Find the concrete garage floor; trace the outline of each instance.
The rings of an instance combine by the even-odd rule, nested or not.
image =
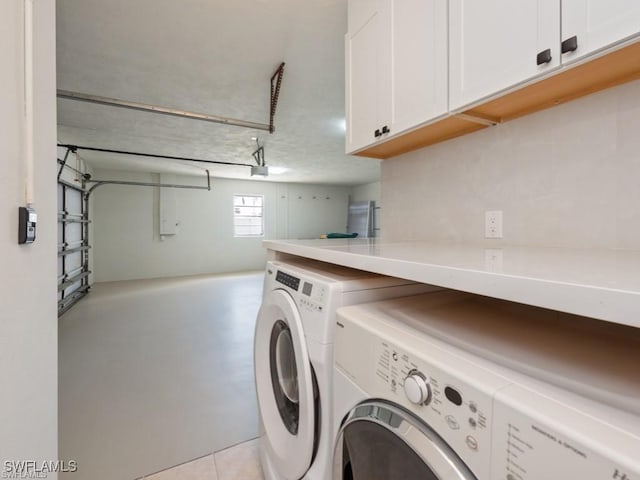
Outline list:
[[[257,437],[258,423],[253,371],[253,331],[262,293],[263,271],[221,276],[202,276],[95,284],[89,295],[59,319],[59,429],[60,459],[77,461],[78,473],[62,475],[62,479],[91,478],[95,480],[133,480],[212,454]]]

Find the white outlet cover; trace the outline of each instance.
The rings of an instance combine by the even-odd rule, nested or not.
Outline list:
[[[485,211],[485,238],[503,238],[503,212],[499,210],[492,211]]]

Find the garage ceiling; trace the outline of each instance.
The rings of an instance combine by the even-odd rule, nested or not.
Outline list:
[[[379,180],[380,161],[344,155],[344,35],[346,31],[346,0],[57,0],[57,73],[58,89],[261,123],[269,124],[270,78],[282,61],[286,63],[275,120],[275,133],[161,115],[58,98],[58,142],[96,147],[247,164],[252,162],[257,138],[264,147],[267,166],[288,168],[284,174],[272,174],[263,181],[305,182],[355,185]],[[249,179],[249,168],[184,163],[165,160],[80,151],[82,158],[95,167],[153,172],[170,172],[200,175],[208,167],[214,177]]]

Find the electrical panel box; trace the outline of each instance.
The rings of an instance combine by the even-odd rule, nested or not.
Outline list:
[[[19,239],[18,237],[19,244],[32,243],[35,241],[36,235],[36,231],[37,215],[34,209],[30,207],[19,207],[19,226],[18,231]]]

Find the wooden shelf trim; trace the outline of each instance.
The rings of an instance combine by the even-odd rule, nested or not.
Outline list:
[[[574,67],[569,67],[552,76],[474,108],[464,113],[488,116],[500,119],[504,122],[567,102],[595,92],[599,91],[640,78],[640,41],[633,44],[597,58],[580,64]]]
[[[487,125],[474,122],[453,116],[449,116],[443,119],[421,127],[383,143],[380,143],[364,151],[355,153],[355,155],[381,159],[385,159],[422,148],[445,140],[470,133],[487,127]]]
[[[359,156],[386,159],[485,128],[490,125],[504,122],[545,109],[621,84],[640,79],[640,38],[634,43],[594,59],[573,66],[569,65],[554,75],[523,87],[465,111],[460,114],[453,114],[371,147],[354,154]]]

